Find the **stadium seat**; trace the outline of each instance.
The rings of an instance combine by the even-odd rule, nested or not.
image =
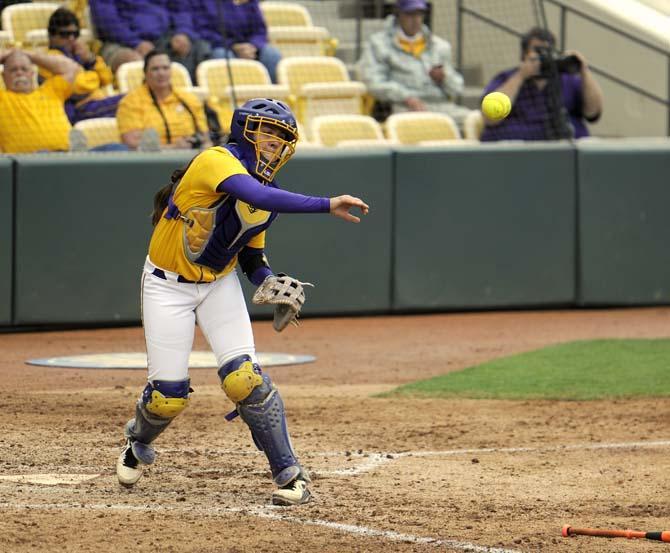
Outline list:
[[[312,27],[313,25],[311,16],[307,8],[299,4],[291,2],[283,2],[265,1],[260,3],[260,7],[264,17],[267,27],[280,26],[293,26]]]
[[[1,15],[2,29],[10,34],[10,41],[19,47],[29,45],[26,36],[29,31],[36,30],[46,30],[48,26],[48,21],[51,15],[60,5],[59,3],[45,2],[31,2],[33,3],[16,4],[10,5],[4,8]]]
[[[366,89],[363,83],[350,80],[345,64],[336,57],[320,56],[307,57],[301,57],[285,58],[280,61],[277,68],[277,75],[279,83],[288,86],[291,94],[291,103],[295,109],[297,118],[311,131],[310,122],[312,118],[321,115],[344,114],[363,114],[363,99]]]
[[[224,132],[228,132],[230,119],[235,108],[252,98],[265,97],[288,101],[289,95],[289,88],[284,85],[273,84],[265,66],[260,61],[235,58],[233,59],[214,59],[201,62],[196,69],[196,76],[199,87],[208,93],[208,105],[216,111]]]
[[[456,124],[452,118],[446,114],[429,112],[408,112],[389,115],[385,123],[386,135],[390,140],[402,144],[416,144],[423,142],[461,139],[461,135]]]
[[[0,31],[0,49],[5,49],[9,47],[11,42],[11,34],[7,31]]]
[[[281,53],[283,57],[306,56],[314,56],[333,55],[337,46],[337,40],[330,37],[329,31],[325,27],[284,26],[268,27],[268,36],[270,43],[276,47]]]
[[[143,60],[124,63],[117,69],[117,81],[120,93],[126,93],[138,87],[144,82]],[[174,88],[182,89],[191,92],[203,100],[207,97],[207,91],[199,87],[194,87],[187,69],[181,64],[177,62],[172,62],[171,65],[172,72],[171,77],[171,83]]]
[[[107,117],[103,118],[96,118],[79,121],[73,127],[83,132],[87,140],[87,147],[91,148],[105,144],[121,142],[121,138],[118,130],[116,118],[112,117]]]
[[[195,71],[198,84],[201,88],[206,89],[210,98],[214,97],[219,102],[232,102],[233,93],[239,105],[249,99],[257,97],[269,97],[286,100],[289,94],[288,86],[282,85],[276,85],[272,83],[268,72],[264,65],[257,60],[237,59],[221,59],[208,60],[200,63]]]
[[[311,121],[311,136],[315,142],[331,147],[340,145],[344,141],[371,142],[373,141],[384,140],[383,132],[380,124],[370,116],[353,114],[344,114],[340,115],[327,115],[314,117]]]
[[[472,110],[466,116],[463,123],[464,127],[464,138],[471,140],[479,140],[484,127],[484,120],[482,114],[479,110]]]

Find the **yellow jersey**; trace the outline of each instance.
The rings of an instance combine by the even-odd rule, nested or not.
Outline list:
[[[232,175],[249,175],[240,160],[225,147],[212,147],[198,154],[191,162],[173,193],[172,201],[181,214],[178,218],[165,218],[165,210],[153,233],[149,248],[149,259],[158,267],[176,273],[189,280],[210,282],[232,271],[237,263],[237,253],[245,246],[261,249],[265,247],[265,230],[277,215],[254,207],[225,193],[217,192],[218,185]],[[214,250],[217,265],[204,264],[203,258],[210,259]]]
[[[196,96],[182,90],[173,91],[164,100],[157,100],[160,107],[160,112],[152,99],[147,85],[143,84],[126,95],[119,104],[116,117],[120,134],[124,134],[133,130],[153,128],[157,131],[162,145],[167,144],[167,134],[166,123],[169,128],[172,142],[181,137],[185,138],[193,135],[197,131],[206,132],[208,128],[206,123],[203,106]],[[186,104],[195,118],[198,128],[196,129],[193,119],[184,104]],[[165,122],[161,116],[161,110],[165,118]]]
[[[0,151],[7,153],[27,153],[41,151],[67,151],[69,147],[69,133],[71,126],[64,109],[64,103],[72,91],[72,85],[59,74],[43,82],[40,87],[29,93],[22,93],[0,90]]]

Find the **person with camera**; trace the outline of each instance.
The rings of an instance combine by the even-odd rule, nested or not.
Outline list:
[[[521,37],[521,61],[518,67],[498,73],[486,87],[482,96],[495,91],[505,93],[512,101],[512,110],[507,118],[497,121],[485,119],[485,126],[480,141],[577,139],[590,135],[586,123],[597,122],[602,113],[603,97],[601,89],[589,68],[585,57],[577,51],[566,52],[564,56],[556,56],[555,51],[555,37],[550,31],[540,28],[533,28]]]
[[[128,93],[120,103],[117,113],[117,121],[122,140],[132,150],[153,151],[161,149],[175,149],[208,148],[211,144],[202,102],[194,95],[186,91],[173,89],[171,82],[171,62],[167,53],[155,50],[148,53],[144,61],[145,83]]]

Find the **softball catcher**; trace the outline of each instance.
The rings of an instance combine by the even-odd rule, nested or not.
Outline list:
[[[291,445],[282,398],[270,377],[258,364],[249,316],[236,270],[237,264],[257,289],[252,301],[275,305],[274,327],[278,332],[295,321],[305,300],[304,287],[309,284],[271,270],[264,252],[265,232],[279,213],[330,213],[353,223],[361,220],[348,211],[355,206],[365,215],[369,207],[360,199],[347,195],[329,198],[307,196],[280,190],[274,179],[277,172],[293,156],[298,137],[296,119],[287,104],[271,99],[252,99],[234,111],[229,142],[225,146],[208,148],[194,157],[186,168],[175,171],[171,183],[159,191],[154,198],[153,232],[142,276],[142,315],[148,359],[148,381],[136,405],[134,417],[125,426],[126,443],[116,463],[119,483],[130,488],[141,478],[143,467],[154,462],[155,453],[151,444],[189,404],[191,392],[188,365],[196,321],[207,339],[218,361],[222,390],[235,404],[235,411],[225,418],[231,419],[238,415],[249,427],[253,441],[266,456],[277,488],[271,498],[275,505],[298,505],[310,500],[308,472],[301,467]]]

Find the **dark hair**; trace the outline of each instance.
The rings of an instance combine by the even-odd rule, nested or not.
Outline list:
[[[163,187],[155,194],[153,202],[152,225],[156,226],[160,219],[164,210],[167,207],[170,197],[176,188],[186,171],[187,167],[182,167],[173,172],[170,179],[170,183]]]
[[[55,10],[50,17],[48,23],[48,31],[49,35],[55,35],[59,29],[67,26],[74,25],[79,29],[80,25],[79,21],[75,13],[70,10],[61,7]]]
[[[169,55],[167,51],[156,49],[154,49],[147,53],[144,59],[143,72],[146,74],[150,60],[157,56],[162,55],[166,55],[169,59]]]
[[[168,205],[170,196],[174,193],[182,178],[189,168],[195,159],[195,156],[187,165],[175,170],[170,177],[170,183],[160,189],[154,196],[152,218],[152,225],[155,226],[159,222],[163,212]]]
[[[524,34],[521,38],[521,58],[525,55],[529,48],[530,43],[533,39],[549,43],[550,48],[554,48],[556,40],[552,32],[547,29],[539,27],[534,27]]]

